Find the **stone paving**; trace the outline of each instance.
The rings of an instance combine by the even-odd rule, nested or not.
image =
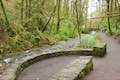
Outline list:
[[[59,72],[54,75],[53,75],[52,79],[48,79],[51,80],[80,80],[81,79],[82,80],[84,77],[86,73],[87,73],[93,68],[92,57],[80,57],[80,58],[73,60],[71,63],[64,67],[65,68],[59,71],[61,72]],[[89,67],[86,66],[90,65],[89,66]]]
[[[81,72],[86,69],[86,70],[87,71],[93,68],[92,61],[92,57],[88,57],[72,56],[62,56],[58,57],[52,58],[46,60],[40,61],[30,66],[23,71],[19,77],[18,80],[54,80],[52,79],[57,80],[65,80],[65,79],[60,79],[64,77],[65,78],[66,78],[66,80],[68,80],[67,77],[69,77],[69,80],[72,80],[73,78],[77,77],[80,72]],[[89,67],[87,69],[86,68],[88,65]]]

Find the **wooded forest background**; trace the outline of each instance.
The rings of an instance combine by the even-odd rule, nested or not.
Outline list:
[[[77,35],[81,36],[81,34],[87,32],[92,29],[95,29],[105,31],[112,35],[113,34],[120,35],[120,1],[118,0],[97,0],[96,6],[92,6],[92,7],[96,7],[96,11],[90,14],[91,15],[88,14],[89,4],[89,0],[0,0],[0,52],[1,54],[14,52],[33,48],[42,46],[42,45],[54,43],[61,40],[66,40],[67,38],[74,37]]]

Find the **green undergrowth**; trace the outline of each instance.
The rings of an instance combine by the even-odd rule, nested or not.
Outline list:
[[[65,35],[62,33],[57,34],[53,35],[52,35],[45,33],[41,33],[40,31],[38,35],[33,35],[32,33],[28,32],[25,33],[23,32],[19,34],[14,37],[12,37],[6,36],[6,42],[2,42],[0,45],[0,54],[5,55],[3,54],[10,53],[14,53],[14,52],[27,50],[38,47],[41,47],[45,45],[50,45],[63,40],[66,40],[70,37],[66,35]]]
[[[98,38],[99,34],[95,32],[91,32],[91,34],[82,34],[81,37],[80,43],[78,47],[83,48],[92,48],[99,44],[103,44],[104,43],[99,37]]]
[[[61,21],[60,29],[58,33],[56,30],[56,24],[55,19],[53,23],[52,21],[48,27],[53,27],[49,29],[44,32],[43,32],[40,30],[39,29],[37,26],[31,27],[31,29],[27,30],[29,29],[23,26],[19,25],[19,21],[18,23],[11,23],[11,27],[14,32],[15,32],[15,36],[12,36],[12,37],[8,35],[5,32],[5,34],[0,36],[0,37],[4,37],[2,41],[0,43],[0,54],[5,55],[3,54],[10,53],[14,53],[20,51],[28,50],[34,48],[41,47],[45,45],[50,45],[63,40],[67,40],[69,38],[75,37],[77,34],[77,32],[75,28],[75,24],[74,26],[75,23],[71,22],[74,20],[70,18],[71,19],[65,19]]]

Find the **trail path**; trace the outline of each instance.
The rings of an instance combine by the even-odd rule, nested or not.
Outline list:
[[[94,58],[94,69],[91,73],[87,75],[86,80],[120,80],[120,45],[117,41],[110,37],[104,34],[101,34],[101,38],[107,43],[107,55],[105,57],[101,58]]]
[[[30,66],[23,71],[19,77],[18,80],[48,80],[56,74],[67,65],[69,64],[74,60],[80,57],[81,56],[60,56],[62,57],[57,57],[48,59],[41,61],[38,62]]]
[[[101,58],[96,57],[93,59],[94,63],[94,70],[86,76],[86,80],[120,80],[120,44],[115,40],[113,38],[102,33],[101,33],[100,37],[107,43],[107,55],[105,57]],[[19,80],[38,80],[35,78],[37,78],[41,80],[49,80],[50,75],[51,76],[58,71],[63,68],[66,64],[70,63],[70,62],[80,56],[66,56],[64,57],[59,57],[53,58],[46,60],[41,61],[37,63],[36,63],[29,67],[24,70],[18,79]],[[54,48],[50,49],[53,50],[54,50]],[[61,46],[62,47],[65,45]]]

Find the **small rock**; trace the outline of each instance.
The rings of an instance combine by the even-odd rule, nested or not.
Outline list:
[[[8,63],[12,63],[14,60],[14,58],[6,58],[8,59],[4,59],[4,62],[8,64]]]
[[[2,67],[2,64],[0,62],[0,67]]]
[[[31,51],[27,50],[28,51],[24,51],[28,53]]]

